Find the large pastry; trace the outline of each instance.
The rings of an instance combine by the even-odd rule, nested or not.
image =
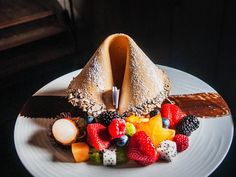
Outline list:
[[[171,86],[169,79],[166,73],[154,64],[128,35],[122,34],[114,34],[107,37],[94,54],[80,73],[71,82],[67,90],[69,102],[94,116],[99,115],[102,111],[114,109],[112,102],[112,87],[117,86],[120,90],[120,100],[118,110],[121,113],[130,113],[138,115],[147,114],[155,108],[160,107],[162,102],[169,94]]]

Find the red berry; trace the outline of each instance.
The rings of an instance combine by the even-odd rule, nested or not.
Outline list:
[[[180,152],[181,152],[187,149],[189,145],[189,138],[185,135],[180,134],[176,134],[174,138],[173,137],[173,141],[175,141],[177,146],[177,151]]]
[[[114,138],[119,138],[124,135],[125,135],[126,129],[125,120],[124,120],[120,118],[116,118],[112,120],[108,128],[109,132],[113,139]]]
[[[131,137],[129,142],[128,147],[127,155],[130,160],[134,160],[135,161],[139,164],[144,166],[149,165],[156,162],[159,158],[160,155],[159,154],[155,149],[154,145],[152,144],[151,140],[146,134],[144,131],[141,131],[137,132]]]
[[[161,116],[165,118],[169,119],[170,123],[170,128],[175,128],[175,127],[180,120],[185,116],[187,115],[177,106],[173,104],[169,104],[169,103],[167,104],[163,104],[161,107]]]
[[[91,123],[93,124],[88,124],[87,129],[87,143],[92,146],[96,149],[100,151],[101,150],[108,148],[110,144],[111,138],[105,126],[99,123]]]

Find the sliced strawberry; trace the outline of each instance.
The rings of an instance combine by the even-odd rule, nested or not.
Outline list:
[[[87,129],[87,140],[88,144],[92,146],[96,149],[100,151],[101,150],[108,148],[110,144],[111,138],[105,126],[99,123],[91,123],[93,124],[88,124]]]
[[[169,119],[170,123],[170,128],[175,128],[175,127],[180,120],[185,116],[187,115],[177,106],[176,105],[167,103],[168,104],[163,104],[161,107],[161,116],[165,118]]]
[[[139,164],[143,166],[145,166],[155,163],[159,157],[159,153],[157,153],[157,157],[156,159],[154,158],[150,158],[150,156],[144,155],[140,153],[137,149],[134,149],[130,150],[128,154],[128,158],[134,160]]]
[[[151,140],[146,134],[144,131],[140,131],[136,133],[130,138],[130,139],[128,147],[127,155],[130,160],[134,160],[135,161],[139,164],[144,166],[149,165],[157,161],[159,157],[159,155],[155,149],[154,145],[152,144]]]

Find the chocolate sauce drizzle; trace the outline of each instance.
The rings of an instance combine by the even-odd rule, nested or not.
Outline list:
[[[188,114],[194,115],[198,117],[205,118],[212,118],[226,116],[231,114],[229,108],[227,104],[221,96],[217,93],[198,93],[194,94],[173,95],[169,96],[163,103],[171,103],[175,104],[181,108],[181,110]],[[74,117],[78,116],[84,118],[86,113],[77,107],[72,106],[65,97],[59,96],[32,96],[26,103],[23,107],[20,113],[21,116],[35,118],[39,117],[40,118],[44,117],[47,118],[57,117],[60,113],[64,112],[68,112]]]
[[[185,112],[188,116],[188,114],[194,115],[198,117],[205,118],[212,118],[225,116],[230,114],[230,110],[227,104],[223,98],[217,93],[197,93],[195,94],[172,95],[170,96],[163,102],[165,103],[170,102],[179,106],[181,110]]]
[[[82,111],[79,107],[75,106],[75,107],[71,104],[69,103],[67,98],[62,96],[32,96],[25,104],[22,109],[20,113],[21,116],[29,117],[34,118],[55,118],[63,112],[68,113],[70,113],[72,117],[78,117],[76,116],[83,117],[84,117],[86,113]]]

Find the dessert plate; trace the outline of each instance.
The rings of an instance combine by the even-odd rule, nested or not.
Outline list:
[[[38,115],[34,114],[34,110],[47,111],[54,106],[51,100],[43,104],[37,105],[34,101],[34,109],[29,105],[28,111],[24,105],[24,110],[18,115],[15,126],[14,137],[15,146],[20,159],[26,168],[32,175],[37,177],[58,176],[65,177],[72,176],[77,176],[96,177],[101,176],[106,177],[111,176],[116,177],[120,176],[125,177],[132,177],[143,176],[141,177],[166,176],[170,177],[173,176],[191,177],[207,176],[211,174],[219,165],[227,154],[231,144],[234,130],[233,126],[232,115],[218,118],[206,119],[200,119],[200,128],[193,133],[190,138],[190,149],[178,154],[174,161],[170,162],[158,162],[152,165],[145,167],[133,167],[132,162],[122,166],[114,167],[110,167],[98,166],[86,163],[74,163],[71,154],[60,148],[52,144],[48,135],[48,130],[54,118],[44,117],[42,113]],[[217,92],[211,87],[199,79],[189,74],[179,70],[164,66],[158,66],[166,71],[172,82],[172,89],[171,94],[183,94],[205,92]],[[81,70],[77,70],[61,77],[49,83],[34,94],[32,98],[47,98],[52,99],[58,96],[65,96],[65,91],[69,83]],[[32,113],[27,115],[27,111]]]

